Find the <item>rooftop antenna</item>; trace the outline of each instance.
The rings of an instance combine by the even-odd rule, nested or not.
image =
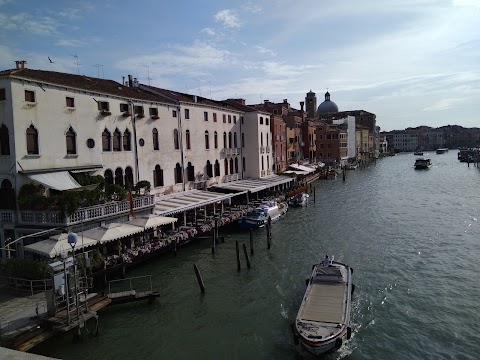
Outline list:
[[[209,87],[210,95],[210,99],[212,99],[211,86],[211,82],[209,79],[208,83],[209,81]]]
[[[104,78],[104,76],[103,65],[101,64],[94,64],[96,65],[92,65],[92,66],[97,68],[97,77],[100,78],[100,74],[99,73],[101,67],[102,70],[102,78]]]
[[[78,55],[76,54],[71,55],[75,58],[75,60],[77,68],[77,73],[79,76],[79,64],[80,66],[78,59]]]
[[[151,85],[150,82],[151,79],[149,73],[149,66],[147,65],[140,65],[147,68],[147,79],[149,87]]]

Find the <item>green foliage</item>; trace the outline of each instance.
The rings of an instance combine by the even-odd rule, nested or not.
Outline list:
[[[150,192],[151,186],[150,182],[146,180],[141,180],[143,181],[140,181],[135,185],[134,190],[136,195],[140,195],[141,191],[141,189],[144,189],[144,194],[146,194]]]
[[[52,272],[47,265],[51,262],[46,260],[21,259],[17,258],[8,259],[4,266],[4,271],[7,276],[15,277],[20,278],[32,280],[40,280],[49,278],[52,276]]]
[[[21,188],[18,195],[17,200],[19,205],[21,209],[29,208],[30,209],[42,209],[46,204],[45,197],[41,193],[42,188],[40,185],[30,184],[24,184]]]
[[[114,184],[112,185],[106,185],[105,190],[105,196],[107,200],[117,200],[117,201],[121,200],[125,200],[127,196],[127,191],[125,188],[118,184]]]

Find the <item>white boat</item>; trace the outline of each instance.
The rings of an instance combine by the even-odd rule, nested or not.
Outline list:
[[[416,156],[423,156],[423,151],[415,151],[414,154]]]
[[[257,228],[264,227],[270,217],[271,222],[274,222],[281,218],[287,212],[288,208],[288,204],[283,202],[279,203],[275,201],[265,201],[260,204],[257,208],[250,212],[239,220],[240,226],[242,228]]]
[[[415,169],[428,169],[432,167],[432,163],[430,158],[417,158],[414,165]]]
[[[436,154],[443,154],[447,152],[448,152],[448,148],[439,148],[437,149],[436,150]]]
[[[289,205],[295,207],[302,207],[307,205],[309,196],[307,193],[302,193],[298,194],[293,198],[289,201]]]
[[[347,168],[349,170],[354,170],[358,167],[358,163],[354,162],[355,163],[350,163]]]
[[[345,264],[327,258],[321,263],[313,266],[313,270],[310,279],[307,279],[307,288],[293,326],[295,344],[302,355],[308,353],[312,355],[319,355],[340,349],[346,339],[350,339],[351,335],[350,321],[351,299],[354,288],[352,281],[353,269]]]

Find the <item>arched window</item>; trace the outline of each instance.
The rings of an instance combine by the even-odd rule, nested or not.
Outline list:
[[[266,135],[266,145],[268,148],[269,144],[269,141],[268,132]]]
[[[220,176],[220,165],[218,160],[216,160],[214,166],[214,172],[215,176]]]
[[[235,169],[235,173],[236,173],[240,172],[238,170],[238,159],[236,156],[234,160]]]
[[[66,144],[67,154],[76,154],[76,134],[72,127],[70,127],[67,132],[66,135]]]
[[[245,171],[246,167],[246,161],[245,157],[243,157],[242,162],[242,171]]]
[[[245,140],[244,133],[242,133],[241,136],[242,148],[246,147],[245,146]]]
[[[207,160],[206,167],[206,172],[207,176],[211,178],[212,176],[213,178],[213,167],[209,160]]]
[[[174,148],[175,150],[179,150],[179,136],[177,128],[176,130],[175,128],[173,136],[174,144]]]
[[[233,139],[233,145],[234,143],[233,147],[236,148],[237,148],[237,134],[238,133],[234,132]]]
[[[117,127],[113,134],[113,151],[121,151],[121,134]]]
[[[175,169],[174,168],[174,173],[175,183],[182,183],[182,169],[179,163],[177,163]]]
[[[218,136],[216,130],[214,133],[214,148],[217,149],[218,149]]]
[[[9,136],[9,132],[7,127],[3,124],[0,128],[0,155],[10,155]]]
[[[133,178],[133,173],[132,168],[128,166],[125,170],[125,184],[127,188],[131,190],[133,186],[134,181]]]
[[[131,151],[131,134],[129,130],[127,129],[126,129],[123,135],[123,150],[126,151]]]
[[[104,172],[105,183],[109,185],[113,185],[114,183],[113,174],[112,170],[108,169]]]
[[[32,123],[29,128],[28,127],[26,132],[27,144],[27,154],[39,154],[38,139],[38,132],[36,128],[35,128]]]
[[[1,181],[0,192],[0,209],[4,209],[13,210],[16,208],[16,201],[15,190],[13,189],[11,181],[8,179],[4,179]]]
[[[230,174],[233,174],[234,172],[234,163],[232,157],[229,162],[230,166]]]
[[[111,133],[106,129],[105,129],[102,134],[102,150],[105,151],[111,151]]]
[[[232,134],[230,131],[228,134],[228,147],[231,148],[232,148]]]
[[[153,149],[155,150],[159,150],[159,144],[158,131],[155,127],[152,131],[153,143]]]
[[[205,149],[207,149],[208,151],[209,147],[209,132],[207,131],[205,131]]]
[[[156,165],[153,173],[154,179],[154,187],[164,186],[163,171],[159,165]]]
[[[223,134],[223,148],[227,148],[227,136],[225,131]]]
[[[115,171],[115,184],[122,185],[122,187],[124,183],[123,178],[123,169],[119,167]]]
[[[190,135],[190,131],[188,130],[186,130],[185,137],[186,148],[187,150],[191,149]]]
[[[260,136],[261,143],[260,141],[260,146],[263,147],[263,133],[261,133],[261,138]]]
[[[195,180],[195,176],[194,167],[191,163],[192,162],[188,162],[187,169],[187,180],[189,181],[193,181]]]
[[[225,175],[228,175],[228,161],[226,158],[224,161],[224,169]]]
[[[261,169],[263,172],[264,168],[264,158],[262,154],[261,159]]]
[[[267,161],[267,169],[270,169],[269,160],[269,156],[266,157]]]

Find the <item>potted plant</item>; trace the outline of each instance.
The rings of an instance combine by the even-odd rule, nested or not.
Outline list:
[[[111,112],[107,110],[101,110],[100,113],[102,116],[107,116],[111,115]]]
[[[138,113],[137,115],[136,113],[136,117],[139,118],[143,118],[146,116],[142,113]]]
[[[128,111],[124,111],[126,112],[123,112],[122,116],[125,117],[130,117],[131,115],[132,114]]]
[[[151,119],[155,120],[159,119],[159,116],[158,115],[154,115],[150,117],[152,118]]]

